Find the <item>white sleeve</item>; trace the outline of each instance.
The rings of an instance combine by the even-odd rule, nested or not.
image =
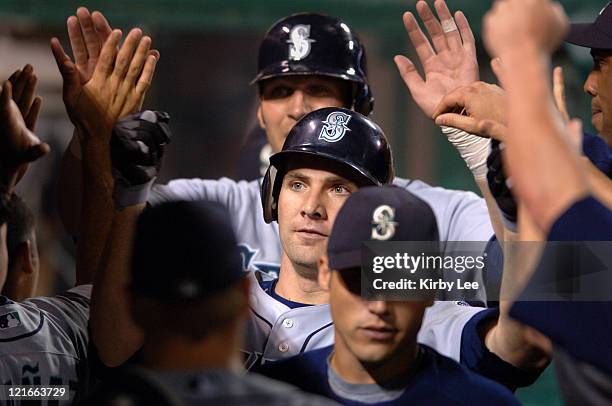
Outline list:
[[[464,327],[474,315],[486,310],[485,308],[473,307],[459,302],[443,301],[436,301],[431,307],[427,308],[423,320],[422,325],[417,337],[418,342],[429,346],[433,348],[441,354],[460,362],[462,338]]]

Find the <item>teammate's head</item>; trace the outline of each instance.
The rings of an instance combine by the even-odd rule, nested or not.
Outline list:
[[[24,201],[17,194],[12,194],[8,206],[7,233],[8,271],[5,284],[2,290],[2,294],[16,301],[21,301],[33,296],[36,288],[39,272],[39,261],[35,230],[34,225],[34,216]]]
[[[335,352],[338,357],[356,359],[362,363],[373,365],[390,362],[407,365],[405,360],[414,355],[416,339],[426,307],[432,303],[433,292],[422,299],[399,301],[380,300],[368,301],[361,297],[361,246],[363,241],[376,240],[399,241],[438,241],[438,232],[435,217],[432,210],[425,202],[403,189],[392,186],[362,188],[351,196],[339,212],[329,239],[327,254],[319,260],[319,284],[324,290],[329,291],[330,308],[335,327]]]
[[[281,151],[270,158],[270,166],[262,184],[262,202],[266,222],[278,220],[281,244],[284,252],[292,262],[310,270],[309,278],[316,278],[316,261],[324,252],[325,245],[336,215],[346,198],[359,187],[369,185],[379,185],[391,182],[393,178],[393,163],[391,150],[382,130],[369,119],[351,110],[338,108],[324,108],[308,114],[296,124],[290,133]]]
[[[243,276],[241,259],[227,210],[217,202],[172,202],[149,208],[143,212],[138,221],[134,243],[130,288],[133,318],[148,336],[179,336],[196,341],[205,339],[209,335],[230,329],[245,316],[248,305],[248,282]]]
[[[257,112],[259,123],[266,131],[270,143],[275,153],[280,150],[289,131],[302,116],[317,109],[325,107],[347,107],[368,116],[373,106],[373,97],[367,81],[367,74],[365,50],[357,36],[346,23],[337,18],[315,13],[299,13],[279,20],[267,32],[260,46],[258,61],[258,72],[253,82],[258,84],[260,97],[260,105]]]
[[[600,135],[605,138],[609,145],[612,145],[612,6],[609,2],[600,13],[593,23],[572,24],[566,41],[579,46],[591,48],[594,65],[584,84],[584,91],[592,97],[592,123]]]

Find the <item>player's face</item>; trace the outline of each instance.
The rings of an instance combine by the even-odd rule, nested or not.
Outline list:
[[[398,367],[410,356],[415,355],[408,352],[414,351],[417,334],[420,328],[424,312],[430,302],[424,301],[365,301],[360,295],[360,269],[350,269],[341,271],[329,271],[329,282],[321,282],[322,285],[326,284],[329,290],[330,308],[336,331],[335,351],[338,356],[356,359],[363,363],[378,365],[379,364],[397,363]]]
[[[268,140],[274,152],[280,151],[289,132],[298,120],[309,112],[326,107],[343,107],[346,84],[342,80],[319,76],[309,75],[305,76],[293,76],[277,77],[266,80],[262,83],[262,89],[260,97],[260,103],[257,114],[260,125],[266,132]]]
[[[605,138],[608,144],[612,144],[612,54],[609,52],[605,52],[597,50],[592,50],[591,53],[593,57],[594,66],[584,84],[584,91],[592,96],[592,123],[600,135]]]
[[[327,242],[333,223],[338,212],[350,194],[357,190],[357,185],[343,177],[328,171],[306,167],[300,167],[290,170],[285,174],[279,195],[278,212],[278,221],[281,244],[286,255],[293,264],[312,270],[311,277],[316,278],[317,261],[325,252]]]

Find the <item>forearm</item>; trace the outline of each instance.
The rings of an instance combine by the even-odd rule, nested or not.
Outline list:
[[[494,353],[504,360],[519,368],[528,369],[541,368],[548,364],[551,358],[547,347],[542,345],[544,339],[531,329],[511,319],[508,315],[510,308],[523,290],[530,278],[539,260],[543,246],[541,241],[543,237],[532,224],[524,206],[519,206],[519,214],[518,234],[505,228],[504,232],[506,240],[503,244],[504,254],[504,269],[500,294],[500,315],[496,325],[492,327],[486,337],[485,342],[490,351]]]
[[[83,143],[82,151],[83,155],[82,165],[83,183],[83,189],[82,204],[78,229],[76,268],[77,272],[76,278],[77,284],[91,283],[101,264],[102,254],[109,235],[113,217],[113,206],[112,193],[114,182],[112,176],[109,149],[105,142],[99,142],[90,140]],[[93,138],[97,137],[102,138],[103,134],[90,133],[86,137]]]
[[[587,180],[581,171],[578,154],[573,152],[567,139],[566,128],[553,102],[547,76],[548,58],[535,45],[528,42],[503,55],[505,65],[512,66],[504,77],[509,103],[509,136],[507,141],[506,162],[520,200],[524,200],[541,227],[546,231],[551,222],[574,201],[585,195],[588,188]]]
[[[92,294],[90,322],[92,333],[92,338],[101,359],[108,366],[118,366],[131,357],[142,345],[142,333],[132,320],[129,307],[128,296],[129,273],[133,239],[137,219],[144,207],[143,205],[131,206],[115,213],[111,231],[106,249],[106,261],[101,270],[96,276],[94,287]]]
[[[82,156],[81,149],[76,130],[62,157],[58,182],[58,194],[57,199],[59,216],[67,232],[71,235],[77,237],[82,204],[83,184]]]
[[[489,189],[488,184],[486,178],[484,179],[476,179],[476,182],[486,203],[489,216],[496,237],[498,241],[503,242],[505,239],[503,222],[502,221],[500,212],[496,202]]]

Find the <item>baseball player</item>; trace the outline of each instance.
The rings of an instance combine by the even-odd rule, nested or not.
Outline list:
[[[271,157],[271,165],[262,184],[262,208],[266,221],[278,221],[283,254],[279,279],[268,280],[262,272],[249,273],[252,281],[250,294],[251,310],[243,349],[246,355],[246,366],[250,368],[265,361],[279,359],[333,344],[333,324],[329,313],[328,294],[320,288],[317,278],[317,260],[325,251],[325,244],[337,212],[350,194],[362,186],[389,183],[392,178],[392,155],[385,136],[377,125],[357,112],[342,108],[324,108],[308,114],[295,125],[280,152]],[[530,362],[524,362],[522,351],[530,351],[529,345],[513,350],[510,357],[504,342],[493,339],[485,346],[480,335],[481,330],[500,331],[494,326],[498,311],[460,305],[454,302],[436,302],[426,314],[420,340],[442,353],[481,371],[494,375],[512,388],[533,381],[540,369],[525,372],[504,361],[488,350],[488,346],[503,358],[508,356],[517,366],[528,368]],[[124,314],[119,291],[126,281],[127,263],[125,258],[130,252],[129,242],[134,229],[127,221],[115,222],[110,238],[109,264],[100,275],[106,289],[113,287],[115,302],[106,302],[109,306],[92,311],[93,335],[97,337],[96,327],[106,322],[102,317],[113,320],[115,326],[121,326],[121,333],[109,341],[95,341],[102,359],[109,366],[121,364],[142,346],[143,332]],[[507,336],[515,338],[518,334],[505,324]],[[130,204],[142,210],[145,206],[142,202]],[[125,281],[123,285],[115,281]]]
[[[345,22],[337,18],[311,13],[303,13],[284,18],[271,27],[262,41],[258,61],[258,72],[254,80],[259,89],[260,103],[257,114],[260,125],[265,130],[274,153],[280,151],[287,134],[296,121],[306,113],[322,107],[336,106],[350,108],[363,114],[369,114],[373,106],[373,96],[367,80],[365,49],[356,35]],[[151,204],[172,200],[212,199],[225,204],[232,214],[232,223],[243,253],[245,270],[259,270],[274,278],[278,276],[281,254],[277,225],[264,223],[259,207],[261,179],[249,182],[223,178],[218,180],[186,179],[172,181],[167,185],[154,187],[150,199]],[[447,190],[430,186],[420,181],[397,178],[395,183],[419,195],[432,205],[438,221],[442,241],[488,241],[493,234],[484,201],[472,193]],[[482,281],[478,271],[471,269],[460,276]],[[62,200],[72,206],[77,200],[69,193],[63,193]],[[485,302],[484,292],[479,292],[475,300]],[[66,210],[72,215],[80,210]],[[449,77],[454,76],[451,72],[446,72]],[[109,330],[108,335],[115,335]]]
[[[87,353],[88,339],[87,328],[91,284],[85,283],[55,297],[39,297],[18,302],[0,295],[0,382],[4,385],[34,385],[38,386],[65,385],[63,398],[49,400],[50,404],[72,404],[78,397],[77,388],[87,388]],[[16,185],[25,172],[28,163],[37,159],[49,151],[48,145],[44,144],[32,133],[40,107],[40,100],[34,105],[34,91],[35,81],[30,82],[28,77],[33,74],[31,69],[15,80],[15,88],[27,89],[26,102],[18,106],[12,99],[13,86],[10,81],[3,82],[0,97],[0,188],[3,205],[0,217],[0,290],[4,285],[9,263],[13,272],[17,272],[15,264],[20,258],[14,251],[7,252],[6,221],[9,201]],[[21,399],[4,389],[1,395],[3,404],[21,404]],[[8,281],[14,276],[9,274]]]
[[[337,215],[328,243],[327,254],[319,259],[319,284],[329,295],[329,306],[335,330],[335,345],[306,352],[294,357],[264,365],[258,372],[271,377],[289,382],[307,391],[329,397],[344,404],[354,405],[457,404],[483,405],[496,404],[519,404],[508,389],[469,370],[425,345],[416,342],[426,308],[433,304],[434,290],[415,292],[413,297],[404,301],[385,300],[367,301],[361,295],[361,242],[375,239],[387,241],[439,241],[435,217],[430,207],[422,200],[402,189],[391,186],[361,188],[350,196]],[[389,214],[384,235],[376,231],[380,223],[376,216],[382,207]]]
[[[222,204],[211,202],[170,202],[148,209],[138,217],[131,266],[131,279],[129,287],[131,302],[130,311],[136,323],[143,330],[142,367],[120,374],[99,388],[86,403],[98,405],[125,403],[146,405],[154,403],[191,405],[212,404],[239,405],[325,405],[333,403],[323,398],[302,393],[294,387],[252,374],[246,375],[236,366],[240,364],[239,344],[242,338],[244,321],[248,316],[250,279],[244,277],[240,254],[229,219],[229,212]],[[137,205],[116,212],[116,223],[134,223],[139,210]],[[208,267],[209,273],[202,273],[197,264]]]

